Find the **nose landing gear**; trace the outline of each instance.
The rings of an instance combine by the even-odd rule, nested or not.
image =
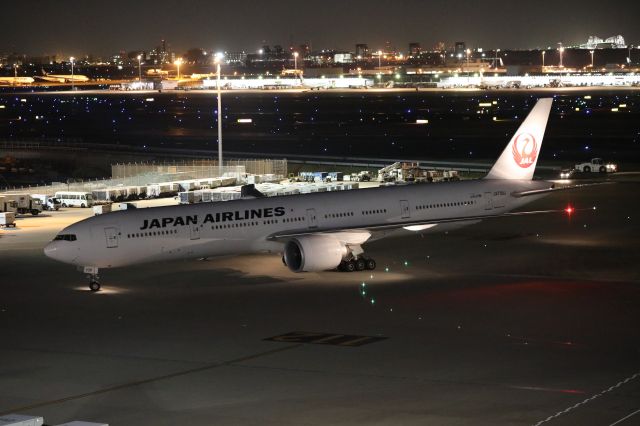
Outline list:
[[[84,267],[83,270],[87,277],[89,281],[89,289],[93,292],[99,291],[101,287],[99,282],[98,267]]]
[[[90,276],[89,279],[89,287],[92,292],[96,292],[100,290],[101,287],[99,282],[98,280],[98,276],[96,275],[94,276]]]

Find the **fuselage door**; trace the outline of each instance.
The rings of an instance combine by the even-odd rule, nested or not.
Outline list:
[[[409,202],[406,200],[401,200],[400,203],[401,214],[401,218],[404,219],[410,218],[410,213]]]
[[[196,240],[200,238],[200,229],[199,225],[195,224],[191,224],[190,227],[190,239],[192,240]]]
[[[492,192],[486,192],[484,193],[485,203],[485,210],[492,210],[493,208],[493,196]]]
[[[106,240],[106,247],[109,248],[114,248],[118,247],[119,238],[118,233],[119,235],[119,229],[115,227],[108,227],[104,229]]]
[[[306,215],[307,223],[309,228],[317,228],[317,220],[316,213],[315,209],[307,209],[306,211]]]

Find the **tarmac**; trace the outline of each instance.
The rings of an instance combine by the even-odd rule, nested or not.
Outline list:
[[[227,424],[270,425],[363,424],[374,425],[631,425],[640,423],[640,215],[640,174],[619,174],[613,184],[557,193],[528,206],[530,210],[563,208],[570,204],[578,210],[570,216],[559,214],[494,219],[448,233],[407,236],[379,241],[364,247],[378,263],[377,271],[348,273],[333,272],[293,274],[286,269],[277,255],[257,255],[143,265],[101,272],[103,291],[91,293],[81,272],[45,257],[41,249],[62,227],[92,214],[88,209],[72,209],[19,219],[17,230],[0,230],[0,412],[44,415],[47,425],[78,420],[124,425]]]

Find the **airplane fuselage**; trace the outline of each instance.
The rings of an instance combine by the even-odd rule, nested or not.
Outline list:
[[[326,231],[362,232],[366,241],[397,233],[397,225],[430,232],[463,226],[469,222],[459,221],[427,227],[412,224],[434,220],[467,218],[471,221],[477,221],[479,217],[501,214],[519,207],[539,197],[518,198],[510,195],[514,192],[548,187],[549,183],[537,181],[497,180],[479,180],[434,184],[423,184],[239,200],[225,202],[137,209],[111,213],[90,218],[67,227],[60,233],[76,235],[76,241],[53,241],[47,248],[47,255],[76,265],[103,268],[118,267],[147,262],[261,252],[282,252],[284,243],[272,236],[312,232],[316,234]]]

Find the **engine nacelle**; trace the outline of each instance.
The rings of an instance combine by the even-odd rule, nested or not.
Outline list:
[[[336,268],[347,254],[348,250],[344,244],[332,237],[320,235],[310,235],[289,240],[286,244],[284,250],[284,259],[285,263],[290,270],[294,272],[312,272],[328,270]]]

